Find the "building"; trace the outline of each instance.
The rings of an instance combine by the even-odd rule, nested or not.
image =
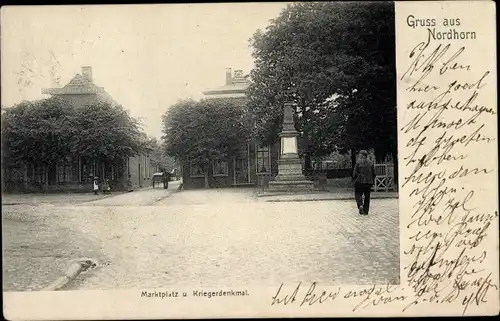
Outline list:
[[[68,83],[68,84],[61,88],[43,88],[41,92],[46,95],[57,96],[61,97],[69,103],[77,107],[83,107],[102,102],[113,104],[117,104],[109,94],[105,90],[103,87],[99,87],[93,82],[92,67],[88,66],[83,66],[81,70],[82,74],[76,74]]]
[[[214,162],[209,168],[209,183],[211,187],[250,186],[266,186],[268,181],[277,174],[278,168],[279,145],[267,146],[260,144],[255,138],[252,142],[240,147],[235,155],[231,155],[225,160]],[[226,69],[226,84],[216,88],[205,90],[203,93],[206,99],[230,99],[239,100],[244,102],[246,99],[246,91],[249,85],[249,81],[241,70],[235,70],[233,75],[232,69]],[[189,163],[182,166],[183,185],[185,189],[194,188],[204,188],[204,173],[202,168],[195,163]]]
[[[150,159],[149,155],[142,154],[110,163],[105,163],[90,157],[75,157],[71,155],[49,168],[45,168],[38,164],[8,164],[5,169],[4,186],[5,190],[33,191],[42,190],[46,191],[61,190],[82,190],[87,191],[92,190],[92,183],[95,176],[101,179],[108,178],[113,189],[122,190],[128,188],[128,177],[133,188],[151,185],[151,176],[159,167]],[[84,108],[90,105],[102,102],[113,104],[117,104],[104,88],[98,86],[94,83],[91,66],[83,66],[81,74],[76,74],[63,88],[54,88],[42,89],[42,94],[60,97],[77,108]]]

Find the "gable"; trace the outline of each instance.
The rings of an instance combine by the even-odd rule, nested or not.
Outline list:
[[[62,88],[79,87],[88,87],[92,88],[96,87],[89,79],[79,74],[76,74],[70,81],[67,85]]]

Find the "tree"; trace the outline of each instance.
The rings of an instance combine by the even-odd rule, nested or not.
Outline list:
[[[88,156],[108,162],[136,155],[147,148],[146,142],[147,138],[142,131],[139,121],[129,115],[129,114],[122,106],[105,103],[99,103],[82,108],[77,108],[75,116],[75,126],[78,130],[78,135],[76,135],[72,151],[75,155],[82,156]]]
[[[29,102],[23,102],[7,110],[2,115],[2,137],[4,162],[23,162],[43,165],[45,173],[45,182],[48,183],[48,169],[62,159],[75,158],[86,156],[106,162],[110,162],[137,154],[145,148],[142,133],[138,121],[133,118],[120,106],[101,103],[81,108],[76,108],[57,97]]]
[[[175,159],[171,156],[167,155],[166,150],[165,142],[163,141],[159,142],[155,137],[149,139],[147,145],[150,152],[150,156],[159,166],[161,171],[166,170],[170,172],[175,166]]]
[[[394,3],[372,3],[323,2],[319,3],[295,3],[288,6],[264,31],[258,30],[250,41],[254,49],[255,67],[250,74],[252,82],[248,90],[249,106],[255,116],[257,132],[260,138],[270,144],[277,139],[283,104],[288,100],[296,103],[295,115],[297,128],[302,134],[303,150],[308,168],[311,155],[319,156],[330,153],[334,149],[354,149],[374,147],[379,155],[386,153],[388,145],[393,153],[397,153],[396,138],[396,107],[394,17]]]
[[[203,168],[205,179],[205,188],[209,188],[208,175],[210,162],[226,158],[236,151],[241,144],[248,142],[251,136],[251,120],[243,105],[229,100],[204,100],[197,102],[193,100],[183,100],[172,106],[163,116],[163,128],[166,152],[184,163],[193,162]]]
[[[44,167],[45,177],[45,181],[47,185],[48,168],[59,160],[68,156],[72,150],[75,136],[78,134],[78,130],[75,126],[75,110],[72,106],[67,106],[63,100],[56,98],[50,98],[31,102],[25,101],[5,111],[2,117],[2,140],[4,161],[11,162],[23,162],[40,164]]]

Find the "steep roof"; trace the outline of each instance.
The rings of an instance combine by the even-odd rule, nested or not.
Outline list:
[[[88,78],[81,75],[80,74],[76,74],[64,88],[77,87],[82,87],[80,86],[89,87],[96,87]]]
[[[42,94],[46,94],[67,97],[76,105],[83,105],[99,101],[106,102],[117,105],[116,101],[101,87],[95,85],[92,79],[91,68],[87,66],[88,67],[82,67],[82,74],[76,74],[63,88],[46,88],[42,89]],[[77,98],[79,97],[85,97],[83,98]]]
[[[91,80],[84,76],[80,74],[76,74],[68,83],[68,84],[61,88],[45,88],[41,90],[43,94],[59,95],[76,94],[93,94],[104,93],[104,88],[96,86]]]

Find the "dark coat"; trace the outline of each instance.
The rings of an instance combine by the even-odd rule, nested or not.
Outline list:
[[[354,168],[353,173],[353,179],[355,184],[360,184],[373,185],[375,180],[376,175],[374,165],[371,161],[370,161],[366,159],[365,160],[361,160],[357,162]]]

